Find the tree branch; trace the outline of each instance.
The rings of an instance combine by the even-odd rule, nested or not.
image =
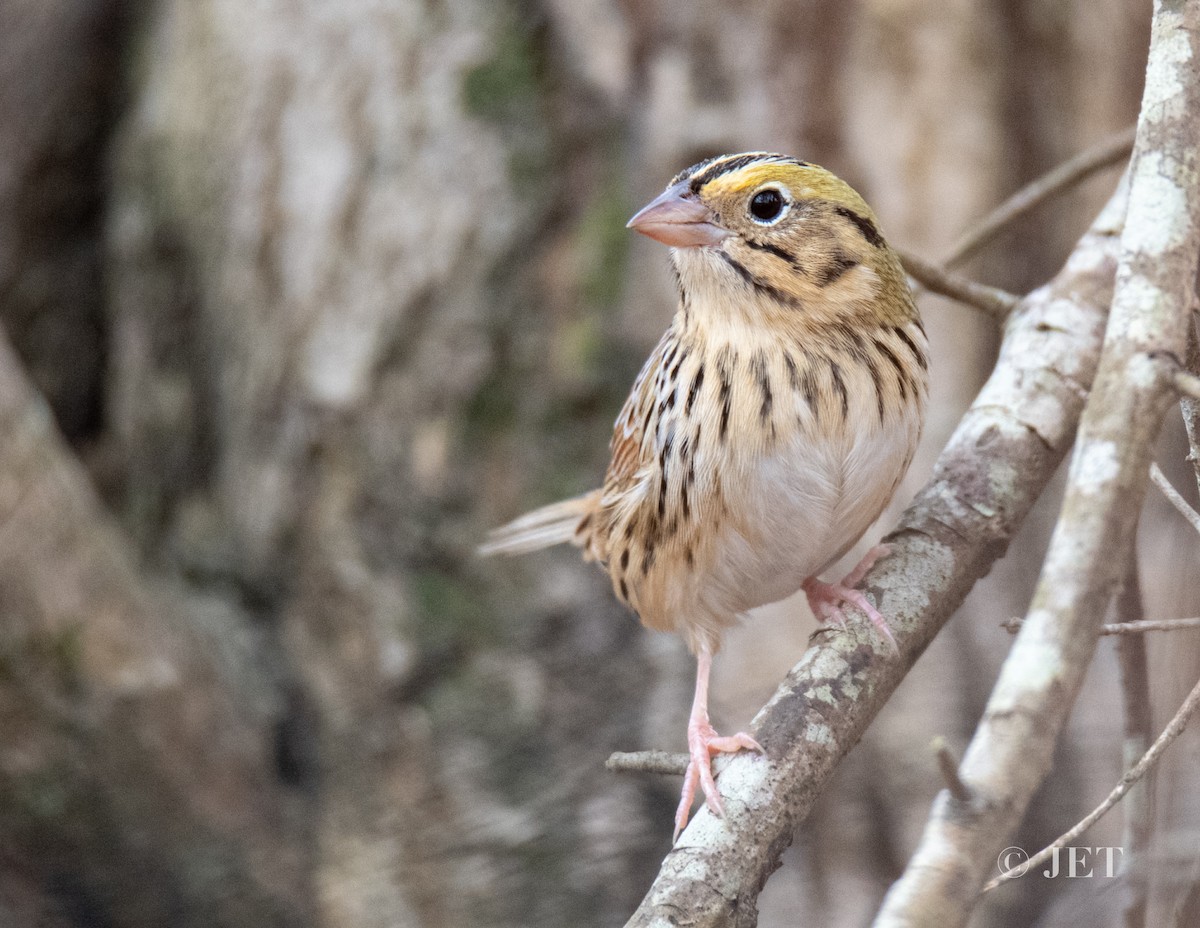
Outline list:
[[[967,922],[989,868],[1020,821],[1033,794],[1050,769],[1055,744],[1095,649],[1100,625],[1127,558],[1145,486],[1151,451],[1165,412],[1174,398],[1170,357],[1182,357],[1200,243],[1200,186],[1196,185],[1197,121],[1200,116],[1200,87],[1195,63],[1200,55],[1200,4],[1177,5],[1156,1],[1149,64],[1131,174],[1129,210],[1121,241],[1122,257],[1099,370],[1081,422],[1062,509],[1031,606],[960,767],[960,775],[980,799],[967,809],[939,795],[918,848],[900,879],[888,892],[875,928],[923,925],[957,928]]]
[[[1171,620],[1151,620],[1102,625],[1099,634],[1103,636],[1120,635],[1140,635],[1151,632],[1188,630],[1200,628],[1200,618],[1184,618]],[[1016,633],[1024,623],[1024,619],[1017,618],[1001,623],[1001,627],[1012,633]]]
[[[906,251],[901,251],[900,255],[905,269],[909,275],[931,292],[950,298],[979,310],[999,320],[1003,320],[1019,301],[1018,297],[1001,289],[992,287],[949,272],[935,264]]]
[[[1156,463],[1152,463],[1149,472],[1152,481],[1168,501],[1189,523],[1196,531],[1200,533],[1200,516],[1175,489]]]
[[[890,539],[894,551],[868,574],[864,586],[890,621],[901,655],[896,658],[863,617],[808,650],[752,724],[766,755],[735,754],[719,779],[727,813],[722,821],[702,809],[673,848],[629,926],[659,926],[686,921],[695,928],[755,925],[758,893],[842,757],[849,751],[925,647],[1003,551],[1057,467],[1070,444],[1097,361],[1105,315],[1110,302],[1124,199],[1119,194],[1080,242],[1058,278],[1024,298],[1010,316],[996,368],[942,453],[930,482],[921,492]]]
[[[1152,774],[1131,789],[1124,807],[1123,852],[1122,858],[1123,928],[1144,928],[1149,890],[1149,855],[1154,823],[1154,778]],[[1116,643],[1124,719],[1122,752],[1124,769],[1130,773],[1151,746],[1153,735],[1147,647],[1144,635],[1117,636]],[[1116,614],[1131,623],[1145,619],[1136,542],[1131,549],[1124,580],[1116,600]]]
[[[1021,874],[1050,858],[1054,850],[1068,845],[1081,835],[1113,807],[1154,767],[1168,746],[1176,740],[1200,705],[1200,683],[1197,683],[1164,731],[1137,763],[1126,772],[1119,783],[1102,803],[1082,820],[1041,851],[1029,858],[1020,868]],[[1014,871],[1009,871],[985,884],[981,892],[987,892],[1020,874]]]

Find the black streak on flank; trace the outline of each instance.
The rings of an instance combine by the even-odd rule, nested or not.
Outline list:
[[[622,577],[619,582],[620,592],[621,599],[626,603],[630,603],[629,591],[627,583],[624,577]]]
[[[875,341],[875,347],[882,356],[887,359],[896,371],[901,401],[907,400],[907,376],[905,370],[896,354],[883,341]]]
[[[848,418],[848,394],[842,376],[840,367],[835,360],[830,362],[831,373],[834,386],[840,395],[842,415],[843,419]]]
[[[754,275],[743,265],[725,251],[720,251],[721,256],[730,267],[735,270],[742,279],[757,292],[772,299],[781,304],[792,306],[796,304],[796,300],[774,287],[761,280]]]
[[[848,207],[839,206],[834,209],[836,214],[848,220],[856,226],[868,243],[877,248],[883,248],[884,241],[877,228],[871,220],[857,213]]]
[[[723,369],[721,372],[720,401],[722,408],[719,430],[719,437],[722,442],[726,440],[731,409],[731,384],[726,373]]]
[[[858,265],[858,261],[839,252],[830,258],[829,262],[815,271],[818,286],[826,287],[837,281],[847,272]]]
[[[683,362],[687,355],[687,349],[685,348],[679,351],[678,357],[669,375],[669,381],[673,384],[677,381],[678,373]]]
[[[752,365],[762,393],[762,400],[760,410],[760,418],[764,424],[770,420],[773,403],[773,396],[766,357],[762,352],[757,352],[752,360]]]
[[[783,354],[784,360],[788,375],[790,385],[793,391],[799,391],[800,387],[799,374],[794,360],[789,352],[785,350]]]
[[[894,326],[893,330],[909,349],[913,356],[915,361],[921,366],[922,370],[928,370],[928,363],[924,353],[920,351],[909,335],[899,326]]]
[[[647,547],[642,564],[642,575],[647,576],[655,560],[656,552],[656,548],[652,545]]]
[[[711,164],[691,179],[689,185],[693,193],[698,193],[705,185],[718,177],[737,170],[762,159],[764,155],[759,154],[749,154],[718,161]]]
[[[694,376],[689,390],[684,409],[685,415],[690,415],[700,389],[703,383],[705,367],[703,362],[701,362]]]
[[[810,367],[805,370],[803,378],[803,390],[806,402],[812,411],[815,420],[819,419],[819,408],[816,402],[817,394],[817,388],[815,374],[812,368]]]
[[[884,396],[881,372],[878,366],[877,360],[869,354],[866,357],[866,362],[872,379],[876,394],[879,419],[881,425],[883,425],[885,418],[885,407]]]

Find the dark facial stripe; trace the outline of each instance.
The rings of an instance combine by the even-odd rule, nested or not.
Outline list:
[[[691,190],[697,193],[709,182],[727,173],[738,170],[748,165],[769,158],[762,153],[752,153],[723,159],[719,159],[709,164],[698,174],[693,175],[689,184]]]
[[[856,260],[840,253],[831,257],[828,263],[814,271],[818,286],[826,287],[835,282],[848,271],[859,264]]]
[[[884,247],[884,241],[877,228],[871,220],[844,206],[839,206],[833,211],[838,215],[848,220],[856,226],[868,243],[877,248]]]
[[[761,251],[766,252],[775,256],[786,262],[791,266],[799,271],[800,265],[796,258],[786,250],[772,243],[759,241],[747,238],[743,240],[747,245]]]
[[[736,271],[742,279],[756,291],[784,305],[792,306],[796,305],[796,300],[756,277],[743,265],[725,251],[720,251],[721,255],[728,265]]]

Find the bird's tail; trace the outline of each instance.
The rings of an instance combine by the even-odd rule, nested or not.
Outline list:
[[[567,542],[583,547],[587,545],[589,518],[599,503],[601,490],[594,490],[584,495],[545,506],[528,513],[505,525],[491,531],[487,541],[477,549],[481,556],[499,555],[516,555]]]

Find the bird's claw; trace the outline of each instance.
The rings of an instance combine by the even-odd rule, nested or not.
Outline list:
[[[862,592],[855,588],[878,559],[891,552],[890,545],[877,545],[870,550],[853,570],[839,584],[828,584],[812,576],[801,585],[806,594],[810,608],[818,619],[826,624],[836,623],[842,627],[846,626],[846,617],[841,607],[845,602],[860,609],[889,643],[895,652],[899,653],[898,645],[886,620]]]
[[[688,822],[697,786],[702,790],[707,808],[718,817],[723,817],[724,809],[712,771],[712,756],[719,753],[734,753],[741,750],[751,750],[763,754],[763,747],[750,735],[743,731],[731,736],[719,736],[707,721],[697,723],[693,720],[688,729],[689,762],[685,774],[681,798],[675,817],[674,842]]]

